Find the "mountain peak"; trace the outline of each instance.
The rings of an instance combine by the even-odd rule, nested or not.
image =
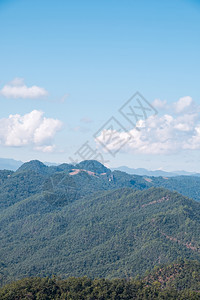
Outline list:
[[[40,161],[38,160],[32,160],[30,161],[25,163],[21,166],[18,168],[16,172],[27,171],[33,171],[37,173],[46,173],[46,172],[48,168],[47,166]]]
[[[93,172],[98,174],[105,173],[111,173],[111,170],[106,167],[101,163],[95,160],[86,160],[81,162],[77,164],[76,163],[76,168],[81,169],[82,169]]]

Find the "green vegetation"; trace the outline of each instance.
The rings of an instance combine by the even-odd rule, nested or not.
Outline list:
[[[89,300],[98,299],[104,300],[105,299],[122,300],[135,299],[183,299],[187,300],[192,299],[199,299],[200,295],[200,290],[199,275],[196,275],[200,265],[196,262],[185,261],[160,268],[157,267],[153,273],[142,279],[115,279],[111,280],[105,279],[90,279],[86,277],[77,278],[71,277],[65,280],[57,279],[56,277],[48,278],[26,278],[16,282],[7,285],[0,289],[0,300],[33,299],[37,300],[60,299]],[[175,278],[174,283],[171,287],[168,283]]]
[[[113,172],[96,162],[83,162],[78,166],[64,164],[57,167],[47,167],[37,161],[33,161],[22,166],[17,172],[7,171],[0,171],[0,286],[12,281],[26,277],[51,277],[53,274],[62,278],[86,276],[90,278],[131,278],[144,276],[145,272],[153,270],[156,265],[168,264],[180,258],[200,262],[200,203],[175,192],[160,187],[162,180],[168,183],[168,179],[154,178],[144,178],[117,171]],[[177,279],[180,286],[189,289],[191,285],[181,282],[184,272],[188,273],[186,265],[182,266],[183,271]],[[168,279],[165,283],[159,282],[160,288],[168,288],[173,285]],[[192,277],[198,278],[198,269],[194,269]],[[170,267],[166,270],[167,278],[171,278]],[[178,290],[179,286],[173,281],[174,288]],[[146,273],[146,278],[152,283],[151,279]],[[152,282],[160,280],[155,278]],[[74,169],[79,171],[74,173]]]
[[[104,277],[111,278],[118,277],[125,278],[143,274],[147,269],[151,269],[159,263],[170,263],[179,257],[200,260],[200,242],[199,235],[200,213],[200,204],[175,193],[159,188],[154,188],[143,191],[134,191],[128,188],[105,192],[99,195],[82,198],[62,207],[51,205],[38,194],[16,203],[3,211],[0,216],[0,234],[1,244],[0,255],[2,264],[1,269],[1,280],[2,284],[14,279],[30,276],[49,276],[53,274],[63,277],[73,276]]]
[[[151,285],[156,281],[160,283],[161,288],[173,288],[180,291],[180,290],[189,289],[197,291],[200,293],[200,262],[198,261],[194,261],[180,260],[175,263],[173,263],[169,265],[163,265],[155,266],[153,271],[143,278],[143,280],[146,284]]]

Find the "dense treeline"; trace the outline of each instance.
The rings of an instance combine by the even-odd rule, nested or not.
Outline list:
[[[179,300],[199,299],[200,295],[199,291],[194,291],[190,289],[179,290],[179,291],[173,288],[161,288],[161,284],[157,281],[147,285],[143,280],[128,280],[116,279],[112,280],[100,279],[96,279],[92,280],[86,277],[78,278],[73,277],[66,280],[61,280],[54,278],[26,278],[16,282],[14,282],[0,289],[0,300],[19,300],[23,299],[46,300],[51,299],[88,300],[92,300],[99,299],[104,300],[109,299],[118,300],[139,299],[137,300],[146,299],[181,299]]]
[[[180,260],[169,265],[156,266],[152,272],[148,272],[143,278],[112,279],[114,280],[102,279],[91,279],[85,276],[80,278],[72,277],[65,279],[56,278],[55,276],[42,278],[38,277],[32,278],[25,278],[21,280],[13,282],[5,286],[0,289],[0,300],[7,300],[34,299],[36,300],[61,299],[79,300],[84,299],[92,300],[99,299],[127,300],[130,299],[178,299],[183,300],[196,299],[200,299],[200,263],[197,261]]]

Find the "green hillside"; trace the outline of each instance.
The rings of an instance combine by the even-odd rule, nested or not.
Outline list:
[[[48,167],[38,161],[32,161],[21,166],[16,172],[3,170],[0,173],[0,284],[2,285],[13,280],[33,276],[50,276],[54,274],[63,278],[71,276],[82,276],[108,278],[127,278],[144,275],[147,270],[151,270],[157,265],[167,264],[180,258],[185,259],[200,261],[200,203],[171,190],[185,189],[188,194],[198,194],[199,185],[197,177],[178,177],[169,179],[131,175],[118,171],[112,172],[97,161],[85,161],[75,166],[66,164]],[[183,184],[187,181],[187,185]]]
[[[200,219],[200,204],[177,193],[160,188],[153,188],[143,191],[134,191],[130,188],[123,188],[118,190],[105,192],[91,196],[87,196],[61,207],[50,204],[39,194],[20,201],[3,210],[0,216],[0,236],[1,244],[0,255],[1,259],[0,263],[1,283],[26,276],[50,276],[54,274],[63,277],[74,276],[105,277],[109,278],[120,277],[131,277],[144,274],[147,269],[151,269],[156,265],[173,261],[180,257],[189,259],[200,260],[200,241],[199,237]]]
[[[36,174],[40,176],[40,183],[42,183],[44,178],[48,178],[54,174],[59,172],[63,172],[66,174],[72,174],[74,170],[81,170],[77,174],[73,176],[73,180],[77,183],[77,187],[79,190],[79,196],[80,196],[94,192],[98,190],[107,190],[125,187],[142,190],[152,187],[163,187],[172,191],[176,191],[186,196],[195,200],[200,201],[200,176],[186,176],[164,177],[155,177],[132,175],[119,171],[113,171],[113,172],[98,162],[93,160],[87,160],[76,165],[68,164],[64,164],[57,166],[52,166],[48,167],[38,161],[31,161],[22,165],[11,177],[15,175],[16,185],[21,172]],[[19,184],[22,184],[21,178],[19,178]],[[6,171],[0,171],[0,174],[4,172]],[[31,184],[31,177],[30,182]]]
[[[51,204],[55,196],[56,200],[54,202],[60,205],[61,200],[57,202],[58,194],[61,194],[61,198],[65,197],[67,188],[71,186],[73,188],[74,192],[69,198],[64,200],[63,203],[68,204],[67,203],[81,198],[87,195],[91,195],[96,192],[101,192],[107,190],[111,190],[125,187],[129,187],[133,189],[142,190],[152,187],[163,187],[172,191],[176,191],[188,197],[198,201],[200,200],[200,177],[188,176],[180,176],[168,178],[160,177],[147,177],[127,174],[126,172],[116,171],[112,172],[97,161],[84,161],[76,165],[68,164],[63,164],[59,166],[53,166],[49,167],[38,161],[31,161],[24,164],[15,172],[9,171],[0,171],[0,208],[4,208],[17,202],[41,192],[47,193],[51,199]],[[62,181],[63,178],[66,184],[58,189],[58,184],[52,192],[51,182],[57,182]],[[70,194],[68,190],[68,195]]]

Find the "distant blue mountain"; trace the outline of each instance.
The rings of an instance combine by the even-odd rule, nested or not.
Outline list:
[[[5,170],[3,169],[15,171],[24,164],[24,162],[12,159],[4,158],[0,158],[0,170]],[[60,164],[48,162],[44,162],[45,165],[48,166],[56,166]]]
[[[198,173],[187,172],[182,170],[183,171],[179,171],[169,172],[161,170],[157,170],[151,171],[144,168],[135,168],[137,169],[126,167],[128,166],[119,166],[121,167],[113,168],[111,169],[113,170],[117,170],[128,173],[129,174],[133,174],[143,176],[151,176],[160,177],[158,176],[167,177],[171,177],[185,175],[183,176],[188,176],[192,175],[195,176],[200,176],[200,174]]]
[[[13,159],[0,158],[0,170],[5,170],[3,169],[15,171],[24,163],[22,161],[18,161]]]

